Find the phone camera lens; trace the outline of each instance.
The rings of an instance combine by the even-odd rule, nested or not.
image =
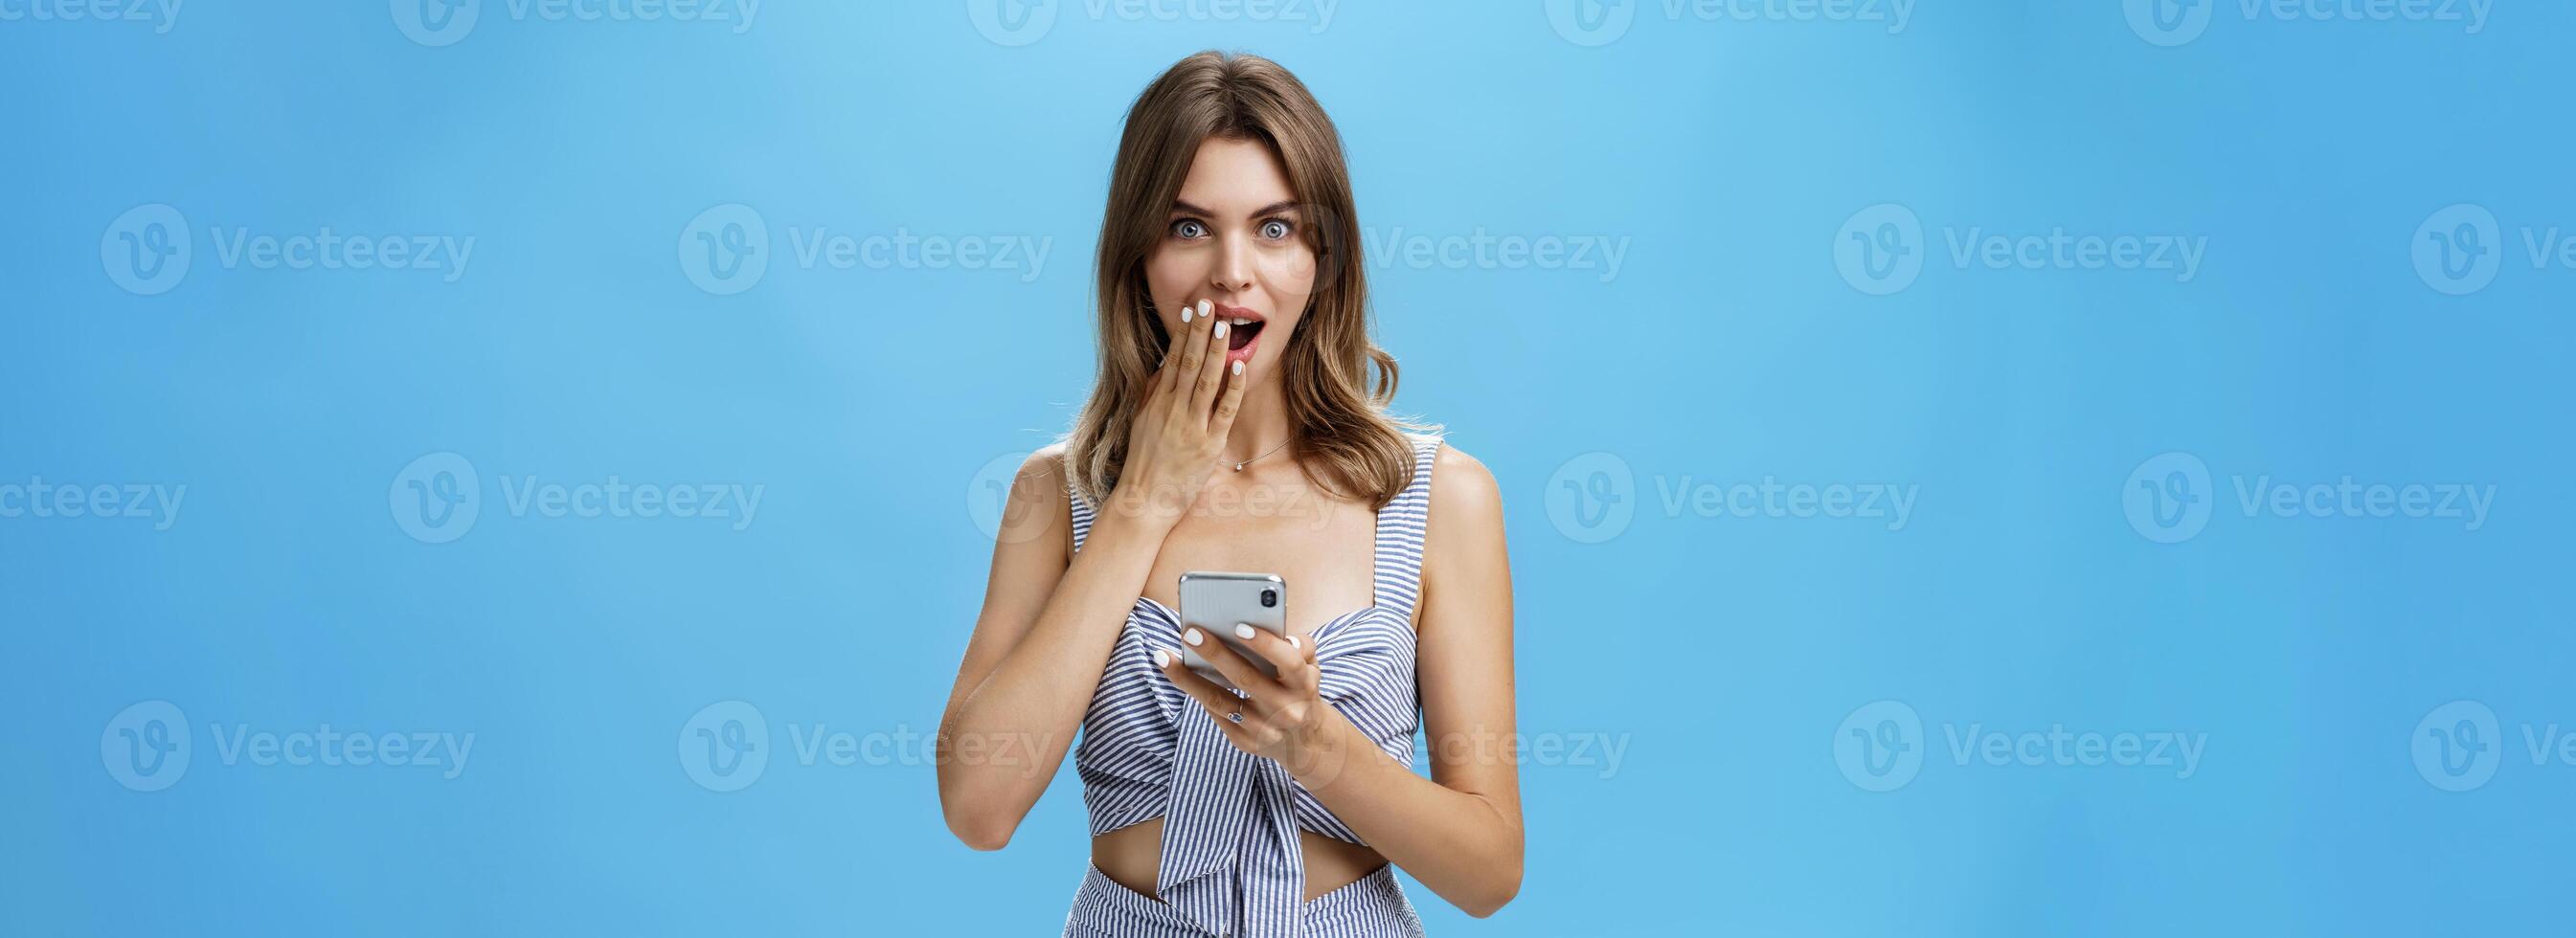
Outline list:
[[[1269,608],[1276,607],[1278,599],[1277,591],[1272,589],[1264,589],[1261,593],[1261,605],[1265,608]]]

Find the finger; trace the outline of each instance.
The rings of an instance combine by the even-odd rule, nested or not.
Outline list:
[[[1256,715],[1247,708],[1245,699],[1199,674],[1187,666],[1181,654],[1157,649],[1154,655],[1158,668],[1180,689],[1203,707],[1231,737],[1242,728],[1230,715],[1240,713],[1245,721],[1256,719]]]
[[[1227,440],[1243,399],[1249,381],[1243,376],[1244,362],[1230,362],[1223,394],[1217,400],[1209,431],[1210,439],[1221,445]]]
[[[1291,696],[1287,686],[1258,670],[1250,661],[1205,630],[1193,626],[1184,630],[1183,637],[1205,659],[1252,700],[1266,707],[1274,703],[1283,702]]]
[[[1168,395],[1176,383],[1178,374],[1185,369],[1178,367],[1185,356],[1188,325],[1196,316],[1196,303],[1184,304],[1182,312],[1184,319],[1182,326],[1167,332],[1165,356],[1155,373],[1152,388],[1152,397]]]
[[[1209,333],[1213,320],[1208,317],[1209,301],[1201,300],[1184,309],[1184,317],[1196,317],[1182,329],[1182,341],[1177,343],[1183,345],[1179,359],[1175,362],[1177,389],[1184,389],[1193,385],[1203,368]]]
[[[1165,369],[1177,363],[1184,348],[1185,328],[1181,330],[1167,330],[1166,354],[1161,364]],[[1195,315],[1196,303],[1184,304],[1182,309],[1183,327],[1187,326]]]
[[[1311,689],[1314,670],[1310,650],[1302,640],[1283,636],[1245,624],[1235,626],[1235,637],[1276,669],[1278,676],[1276,683],[1292,691]]]
[[[1224,317],[1214,317],[1209,343],[1204,351],[1205,360],[1192,396],[1194,414],[1205,415],[1215,400],[1221,385],[1228,379],[1227,361],[1228,349],[1227,336],[1232,326]]]

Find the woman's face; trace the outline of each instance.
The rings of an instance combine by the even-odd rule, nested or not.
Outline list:
[[[1229,361],[1244,361],[1247,381],[1261,381],[1283,354],[1314,289],[1315,253],[1301,235],[1304,222],[1282,165],[1266,144],[1258,141],[1210,138],[1200,145],[1158,242],[1145,259],[1145,275],[1154,310],[1168,334],[1180,335],[1182,310],[1204,299],[1213,305],[1213,314],[1228,321]]]

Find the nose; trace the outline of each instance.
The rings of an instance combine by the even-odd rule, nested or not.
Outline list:
[[[1241,294],[1253,288],[1255,259],[1252,246],[1242,237],[1227,237],[1222,239],[1215,265],[1211,272],[1211,286],[1218,291],[1231,294]]]

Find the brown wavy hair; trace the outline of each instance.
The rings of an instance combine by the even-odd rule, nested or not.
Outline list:
[[[1201,142],[1211,139],[1260,141],[1282,162],[1297,200],[1303,235],[1316,254],[1316,282],[1308,306],[1281,358],[1286,407],[1302,473],[1328,493],[1381,508],[1407,486],[1415,463],[1405,433],[1437,429],[1389,413],[1398,378],[1397,360],[1373,342],[1360,239],[1344,153],[1335,127],[1306,87],[1285,68],[1259,56],[1205,51],[1182,59],[1150,84],[1129,109],[1117,153],[1098,245],[1095,291],[1099,366],[1094,388],[1065,441],[1068,473],[1083,496],[1097,505],[1114,487],[1127,451],[1129,432],[1169,338],[1152,309],[1143,264],[1164,233],[1165,221]]]

